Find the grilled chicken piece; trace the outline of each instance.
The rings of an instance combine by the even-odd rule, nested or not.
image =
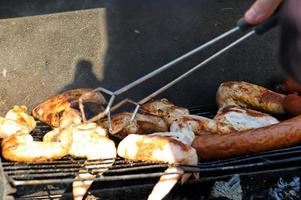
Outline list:
[[[128,135],[133,133],[140,134],[146,134],[155,132],[168,131],[168,127],[165,122],[164,120],[159,117],[147,114],[137,114],[134,120],[131,124],[129,124],[130,118],[131,120],[132,113],[127,112],[123,112],[115,115],[112,118],[112,129],[110,133],[120,139],[122,139]],[[107,120],[103,120],[99,122],[100,126],[106,128],[107,130],[109,129],[109,125]]]
[[[189,111],[185,108],[180,107],[176,106],[172,103],[166,99],[162,99],[158,100],[155,100],[145,104],[141,106],[140,111],[142,113],[146,113],[150,114],[163,118],[169,127],[172,123],[172,122],[177,120],[183,116],[184,115],[188,115],[189,113]]]
[[[195,149],[190,146],[189,144],[185,144],[186,142],[190,143],[193,141],[190,139],[183,141],[178,140],[182,138],[179,133],[173,132],[166,132],[164,133],[156,133],[149,135],[141,135],[133,134],[129,135],[124,139],[120,142],[117,151],[118,155],[126,159],[131,160],[138,161],[157,162],[173,164],[184,164],[197,165],[198,161],[197,155]],[[147,199],[152,200],[158,200],[164,198],[169,192],[177,182],[180,178],[182,183],[188,179],[192,174],[183,174],[182,168],[175,166],[171,166],[164,172],[169,173],[177,173],[175,174],[163,175],[153,189],[153,190]],[[189,131],[188,136],[194,133]],[[181,134],[185,134],[184,130]],[[195,175],[197,178],[198,176],[196,173]]]
[[[32,111],[32,115],[36,118],[45,123],[53,127],[58,127],[62,114],[65,110],[70,108],[78,104],[79,99],[81,96],[86,94],[83,99],[86,102],[91,102],[99,104],[104,104],[105,102],[105,98],[99,93],[89,93],[93,90],[91,89],[73,89],[75,90],[70,90],[55,96],[49,99],[35,107]]]
[[[279,121],[275,118],[267,114],[260,112],[248,109],[243,109],[236,106],[228,106],[220,109],[214,119],[216,123],[217,133],[225,134],[233,132],[242,131],[268,126],[274,124],[279,123]]]
[[[280,122],[277,119],[267,114],[249,109],[243,109],[239,107],[235,106],[227,106],[218,110],[217,115],[212,119],[207,118],[200,116],[190,115],[184,116],[175,123],[181,127],[187,125],[191,127],[195,134],[202,135],[214,133],[221,134],[230,134],[228,133],[243,131],[262,127],[267,126],[278,123]]]
[[[117,114],[112,117],[112,130],[109,132],[120,139],[122,139],[130,134],[147,134],[157,132],[164,132],[168,131],[170,125],[175,121],[180,118],[184,115],[189,114],[188,110],[184,108],[178,107],[173,104],[166,99],[162,99],[160,100],[156,100],[145,104],[141,106],[139,113],[137,114],[133,123],[129,124],[130,118],[131,120],[132,113],[126,112],[121,113]],[[103,128],[109,129],[108,120],[104,119],[98,122]]]
[[[5,159],[18,162],[29,162],[33,163],[44,162],[50,160],[60,159],[68,154],[72,141],[72,124],[75,113],[71,109],[70,111],[66,111],[63,116],[61,120],[59,131],[60,133],[57,142],[46,142],[34,141],[32,136],[28,133],[19,132],[6,138],[2,142],[2,154]]]
[[[116,157],[116,149],[115,144],[113,141],[106,137],[107,134],[106,130],[94,123],[88,123],[86,124],[80,124],[72,126],[72,133],[73,139],[68,154],[74,157],[81,158],[85,158],[89,159],[85,163],[85,167],[81,169],[79,173],[76,177],[76,179],[92,179],[96,177],[96,172],[100,176],[112,166]],[[80,200],[82,199],[93,182],[92,180],[87,180],[85,181],[77,181],[73,182],[73,195],[75,200]],[[53,131],[46,134],[43,139],[44,142],[56,142],[60,134],[61,134],[56,127]],[[94,160],[109,159],[104,162],[96,161]],[[92,171],[93,173],[92,175],[88,170]]]
[[[29,133],[28,128],[24,126],[19,124],[16,122],[15,121],[6,119],[2,117],[0,117],[0,138],[5,138],[15,134],[19,132],[28,133]]]
[[[216,98],[218,104],[220,108],[231,105],[235,105],[244,108],[248,108],[262,111],[267,113],[276,114],[284,114],[284,111],[282,103],[285,97],[286,96],[272,91],[260,86],[245,82],[241,81],[230,81],[221,84],[217,91]]]
[[[212,119],[207,118],[205,117],[194,115],[185,115],[177,121],[175,122],[178,126],[183,127],[187,126],[191,127],[191,128],[195,134],[200,135],[215,133],[219,132],[218,131],[216,122]]]
[[[15,106],[10,110],[8,112],[5,117],[6,118],[0,117],[0,138],[5,138],[19,132],[25,133],[29,133],[36,127],[36,123],[33,117],[29,116],[26,112],[27,112],[27,107],[22,105],[23,106]]]
[[[7,119],[16,121],[17,123],[22,125],[28,128],[29,133],[30,132],[36,127],[36,123],[34,119],[34,118],[27,114],[27,107],[23,105],[19,106],[15,106],[10,110],[7,113],[5,117]]]

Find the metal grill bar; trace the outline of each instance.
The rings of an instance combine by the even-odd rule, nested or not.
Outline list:
[[[87,179],[82,179],[66,178],[62,179],[56,178],[57,179],[39,180],[23,180],[13,181],[12,185],[17,186],[33,185],[50,184],[67,183],[71,183],[77,180],[78,181],[92,180],[95,181],[120,181],[136,179],[152,178],[159,177],[163,175],[173,174],[177,174],[175,173],[171,173],[158,172],[154,173],[143,173],[126,175],[114,176],[104,176],[95,178]]]
[[[295,147],[287,148],[269,151],[264,153],[253,155],[246,156],[242,157],[238,157],[231,159],[219,161],[215,161],[202,163],[202,164],[198,166],[204,168],[212,166],[221,166],[232,165],[236,165],[243,162],[255,162],[259,160],[263,161],[272,160],[279,160],[280,155],[281,156],[289,157],[294,157],[297,155],[301,155],[301,146],[297,146]]]
[[[47,200],[51,199],[72,198],[72,193],[65,193],[53,191],[48,191],[48,193],[43,195],[30,194],[25,197],[23,195],[21,198],[17,197],[14,199],[18,200],[22,200],[43,199]],[[276,169],[271,169],[259,171],[240,173],[240,177],[243,178],[243,177],[258,176],[268,174],[274,174],[283,172],[296,171],[300,171],[301,167],[288,167],[290,168]],[[207,177],[205,177],[199,180],[193,180],[189,182],[193,184],[196,183],[206,183],[212,181],[229,179],[230,178],[235,174],[233,173],[230,174],[222,175]],[[120,187],[108,188],[95,190],[94,193],[99,193],[105,190],[107,192],[123,191],[127,191],[133,187],[131,186],[122,186]],[[146,184],[142,186],[140,185],[136,185],[134,186],[138,191],[140,187],[150,186],[151,188],[154,184]]]

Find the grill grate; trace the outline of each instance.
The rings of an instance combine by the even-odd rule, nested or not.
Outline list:
[[[200,162],[197,166],[181,165],[185,173],[200,172],[204,178],[236,173],[243,173],[253,171],[271,169],[280,167],[291,167],[291,164],[300,162],[301,158],[301,145],[299,145],[294,147],[275,150],[254,155],[243,156],[225,160],[220,160],[204,162]],[[37,185],[46,184],[55,184],[70,183],[74,181],[76,176],[83,167],[88,165],[85,159],[76,159],[69,157],[62,158],[64,159],[38,164],[18,163],[2,160],[2,164],[4,171],[7,175],[9,181],[15,186]],[[145,179],[158,177],[164,174],[164,170],[169,166],[166,164],[160,164],[140,162],[130,162],[118,157],[115,161],[111,159],[103,160],[97,160],[93,161],[93,165],[88,169],[92,174],[95,169],[101,169],[103,166],[114,162],[113,166],[101,176],[92,180],[103,182],[122,180]],[[212,118],[216,111],[216,105],[207,105],[191,108],[190,113]],[[34,139],[41,140],[46,131],[50,130],[48,126],[38,122],[38,127],[33,133]]]

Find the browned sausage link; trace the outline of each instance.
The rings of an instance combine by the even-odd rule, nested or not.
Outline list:
[[[216,135],[218,134],[205,135],[196,137],[192,145],[197,151],[200,160],[216,159],[220,159],[242,155],[257,153],[265,151],[274,149],[287,147],[301,142],[301,116],[297,116],[297,117],[284,121],[278,124],[273,125],[256,129],[245,131],[239,133],[233,133],[226,135]]]
[[[296,116],[301,114],[301,97],[299,95],[295,94],[290,94],[286,96],[283,102],[283,107],[286,113],[292,116]]]
[[[293,93],[297,93],[301,94],[301,84],[299,83],[289,76],[285,76],[284,78],[281,86],[283,87],[284,92],[289,93],[287,94]]]

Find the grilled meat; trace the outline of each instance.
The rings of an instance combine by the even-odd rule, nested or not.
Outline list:
[[[81,179],[85,178],[87,179],[92,179],[96,177],[96,176],[100,176],[111,167],[114,163],[116,156],[116,149],[115,144],[113,141],[106,137],[92,133],[87,136],[86,132],[80,131],[76,131],[74,134],[74,140],[71,147],[69,154],[76,157],[84,157],[89,160],[85,161],[84,168],[80,170],[80,171],[76,177],[76,179]],[[81,200],[84,196],[93,182],[92,180],[88,180],[86,181],[77,181],[73,182],[73,192],[74,200]],[[94,161],[92,160],[99,160],[101,159],[106,161],[104,162]],[[92,173],[89,172],[92,171]]]
[[[53,127],[58,127],[59,125],[60,120],[64,111],[78,104],[79,99],[81,96],[85,97],[82,99],[86,102],[91,102],[99,104],[104,104],[105,102],[105,98],[99,93],[89,93],[93,90],[91,89],[73,89],[75,90],[70,90],[50,98],[44,102],[35,107],[32,111],[32,115],[36,118],[45,123]]]
[[[180,141],[182,137],[179,137],[179,133],[175,132],[166,132],[164,133],[156,133],[149,135],[141,135],[133,134],[129,135],[124,139],[120,143],[117,150],[118,155],[126,159],[137,161],[158,162],[173,164],[185,164],[196,165],[198,161],[197,155],[195,150],[190,145],[193,139],[189,139],[184,141],[185,142]],[[189,178],[192,174],[183,174],[182,168],[175,166],[171,166],[164,172],[171,173],[175,173],[177,174],[165,175],[161,176],[160,181],[156,184],[148,198],[150,200],[158,200],[164,198],[169,192],[177,182],[180,178],[182,182],[183,182]],[[187,133],[189,135],[194,134],[189,129]],[[186,134],[185,129],[184,131],[180,134]],[[192,138],[188,136],[187,138]],[[197,177],[199,176],[195,175]]]
[[[156,100],[142,105],[140,109],[138,114],[137,114],[133,123],[129,124],[130,118],[131,120],[132,113],[126,112],[121,113],[117,114],[112,117],[112,130],[109,132],[120,139],[122,139],[130,134],[147,134],[155,132],[167,132],[171,124],[175,121],[179,119],[184,115],[189,114],[188,110],[184,108],[178,107],[173,104],[166,99]],[[108,119],[99,120],[99,124],[104,128],[109,129]]]
[[[230,81],[221,84],[217,91],[216,98],[218,104],[220,108],[231,105],[235,105],[244,108],[248,108],[258,110],[269,113],[274,114],[284,114],[284,111],[282,103],[285,97],[286,96],[272,91],[260,86],[245,82],[241,81]]]
[[[11,135],[18,133],[29,133],[36,127],[36,123],[33,117],[29,116],[26,112],[27,112],[27,107],[25,106],[15,106],[10,110],[8,111],[5,117],[6,118],[0,117],[0,138],[5,138]]]
[[[301,114],[301,96],[300,96],[297,94],[288,94],[285,98],[283,102],[283,106],[286,113],[292,116],[297,116]]]
[[[248,109],[243,109],[236,106],[227,106],[220,109],[219,110],[217,114],[214,118],[214,120],[216,124],[217,133],[224,134],[230,133],[232,132],[243,131],[251,129],[263,127],[278,123],[280,122],[275,118],[267,114],[260,112]]]
[[[60,159],[68,154],[72,141],[72,123],[75,113],[71,110],[65,112],[61,120],[59,131],[60,133],[57,142],[44,142],[34,141],[32,136],[28,133],[19,132],[6,138],[2,142],[2,154],[5,159],[18,162],[32,162],[30,163],[42,162],[50,160]]]
[[[243,131],[238,134],[234,133],[227,134],[223,135],[212,134],[208,135],[197,136],[193,142],[192,146],[197,150],[199,158],[203,160],[212,159],[223,159],[231,157],[257,153],[280,148],[285,148],[290,146],[295,145],[301,142],[301,116],[297,116],[297,117],[287,120],[281,122],[277,124],[272,125],[265,127]]]
[[[185,115],[177,121],[175,123],[181,127],[190,126],[194,133],[198,135],[201,135],[211,133],[218,133],[216,121],[213,120],[205,117],[194,115]]]
[[[172,123],[172,122],[177,120],[180,118],[184,115],[188,115],[189,113],[188,109],[181,107],[176,106],[172,103],[166,99],[158,99],[160,100],[155,100],[145,104],[141,106],[140,111],[142,113],[146,113],[150,114],[163,118],[169,127]]]
[[[282,82],[278,87],[277,89],[281,91],[278,91],[286,94],[290,94],[295,93],[301,94],[301,84],[299,83],[291,77],[289,76],[285,76]]]
[[[27,114],[27,107],[23,105],[21,106],[15,106],[10,110],[7,113],[5,117],[7,119],[16,121],[17,123],[26,127],[27,127],[29,132],[30,132],[36,127],[36,123],[34,119],[34,118]]]
[[[115,144],[113,141],[106,137],[107,133],[106,130],[94,123],[89,123],[85,124],[73,124],[72,129],[72,137],[73,139],[68,154],[74,157],[83,158],[89,159],[85,163],[85,168],[81,169],[79,173],[76,177],[76,179],[94,179],[97,173],[99,176],[109,169],[109,167],[113,165],[116,155],[116,149]],[[82,199],[93,182],[92,180],[88,180],[86,181],[75,181],[73,184],[73,193],[74,199],[78,200]],[[61,133],[59,132],[58,127],[52,131],[46,134],[43,138],[43,142],[58,142],[58,139]],[[99,161],[92,161],[94,160],[98,160],[100,159],[110,159],[110,162],[106,161],[105,163],[99,163]],[[89,172],[88,169],[92,169],[93,174]]]
[[[146,134],[161,131],[168,131],[168,127],[165,122],[164,120],[159,117],[147,114],[137,114],[133,122],[129,124],[130,118],[131,120],[132,113],[127,112],[123,112],[115,115],[112,118],[112,130],[109,132],[120,139],[122,139],[128,135],[133,133],[140,134]],[[98,123],[103,127],[109,130],[109,127],[108,120],[102,120]]]
[[[191,127],[195,134],[199,135],[203,135],[215,133],[220,134],[228,134],[233,132],[237,132],[262,127],[278,123],[280,122],[276,119],[268,114],[248,109],[243,109],[239,107],[235,106],[227,106],[219,109],[216,116],[212,119],[207,118],[200,116],[190,115],[184,116],[176,122],[179,126],[183,126],[188,125]]]

